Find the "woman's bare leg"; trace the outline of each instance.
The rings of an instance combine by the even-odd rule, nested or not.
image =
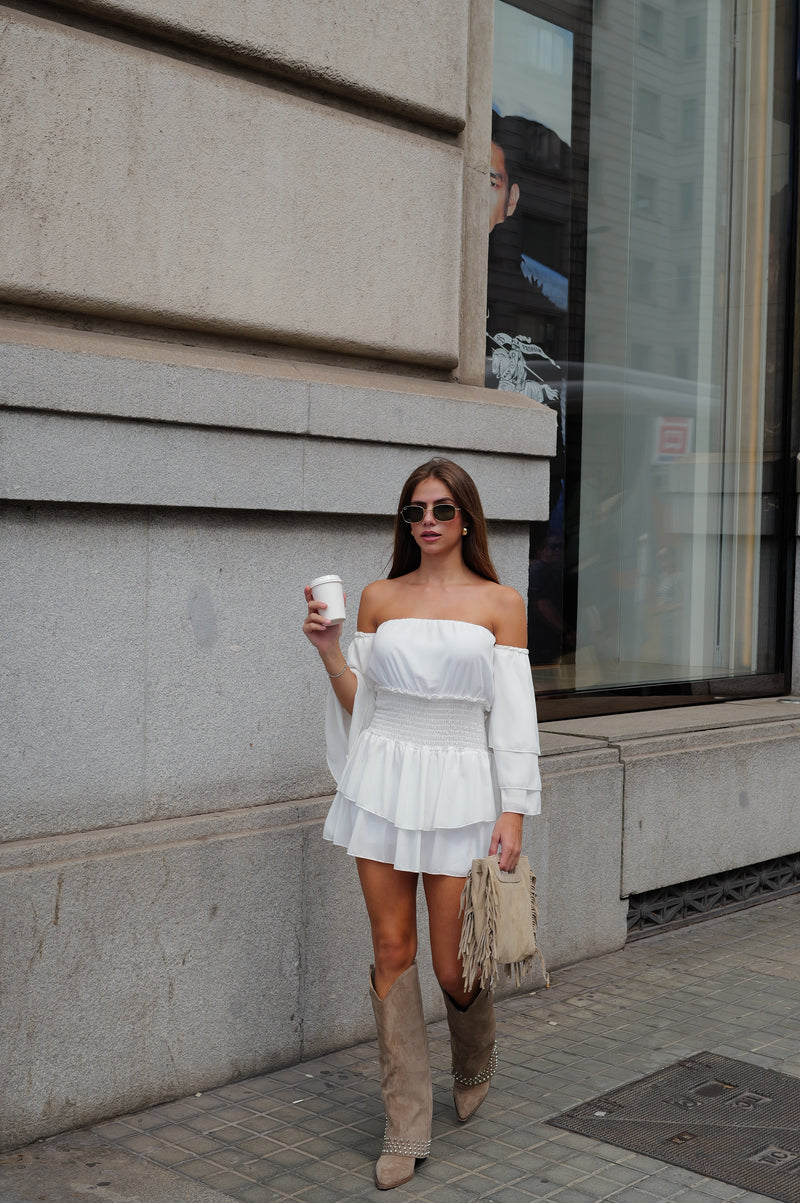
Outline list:
[[[466,1007],[476,994],[478,985],[468,992],[464,988],[462,964],[458,954],[461,931],[460,900],[464,885],[464,878],[430,874],[423,874],[423,882],[428,910],[431,951],[434,971],[441,987],[459,1007]]]
[[[416,906],[417,874],[397,870],[390,864],[356,857],[359,876],[371,926],[375,967],[373,986],[379,998],[385,998],[394,981],[414,962],[417,950]]]

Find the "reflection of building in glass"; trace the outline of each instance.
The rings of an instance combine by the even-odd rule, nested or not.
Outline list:
[[[764,671],[776,661],[768,627],[776,604],[775,551],[765,522],[768,452],[762,442],[765,418],[778,401],[769,364],[773,328],[742,327],[741,317],[766,267],[773,201],[785,184],[785,161],[768,158],[770,141],[780,127],[772,112],[771,80],[757,74],[758,55],[772,56],[768,24],[752,19],[752,41],[735,46],[733,5],[687,0],[673,6],[606,0],[593,29],[593,57],[599,63],[592,108],[587,263],[585,374],[582,401],[580,548],[576,685],[586,687]],[[742,172],[742,146],[760,144],[766,165],[759,180]],[[671,430],[674,441],[665,455],[662,444]],[[681,633],[673,617],[681,605]]]

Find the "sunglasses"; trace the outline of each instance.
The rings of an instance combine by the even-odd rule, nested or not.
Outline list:
[[[421,504],[410,504],[403,507],[400,512],[403,521],[409,525],[418,523],[424,519],[427,508]],[[451,503],[435,503],[431,508],[433,518],[439,522],[447,522],[452,520],[460,508]]]

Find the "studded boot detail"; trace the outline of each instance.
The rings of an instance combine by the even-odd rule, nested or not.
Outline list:
[[[452,1071],[454,1082],[453,1094],[456,1113],[460,1122],[465,1122],[476,1112],[488,1093],[491,1078],[497,1066],[497,1047],[495,1041],[495,1018],[492,992],[481,989],[466,1009],[461,1010],[443,990],[451,1039]]]
[[[409,1180],[414,1174],[417,1160],[426,1158],[430,1153],[432,1110],[432,1086],[429,1050],[417,966],[413,964],[393,983],[384,1000],[379,999],[370,980],[370,994],[378,1035],[382,1091],[386,1120],[382,1151],[375,1168],[375,1180],[378,1189],[391,1189]]]

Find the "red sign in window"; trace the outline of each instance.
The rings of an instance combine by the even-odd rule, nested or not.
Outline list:
[[[685,418],[677,418],[675,419],[658,419],[657,440],[657,454],[659,458],[670,458],[686,455],[690,449],[691,427],[691,419]]]

